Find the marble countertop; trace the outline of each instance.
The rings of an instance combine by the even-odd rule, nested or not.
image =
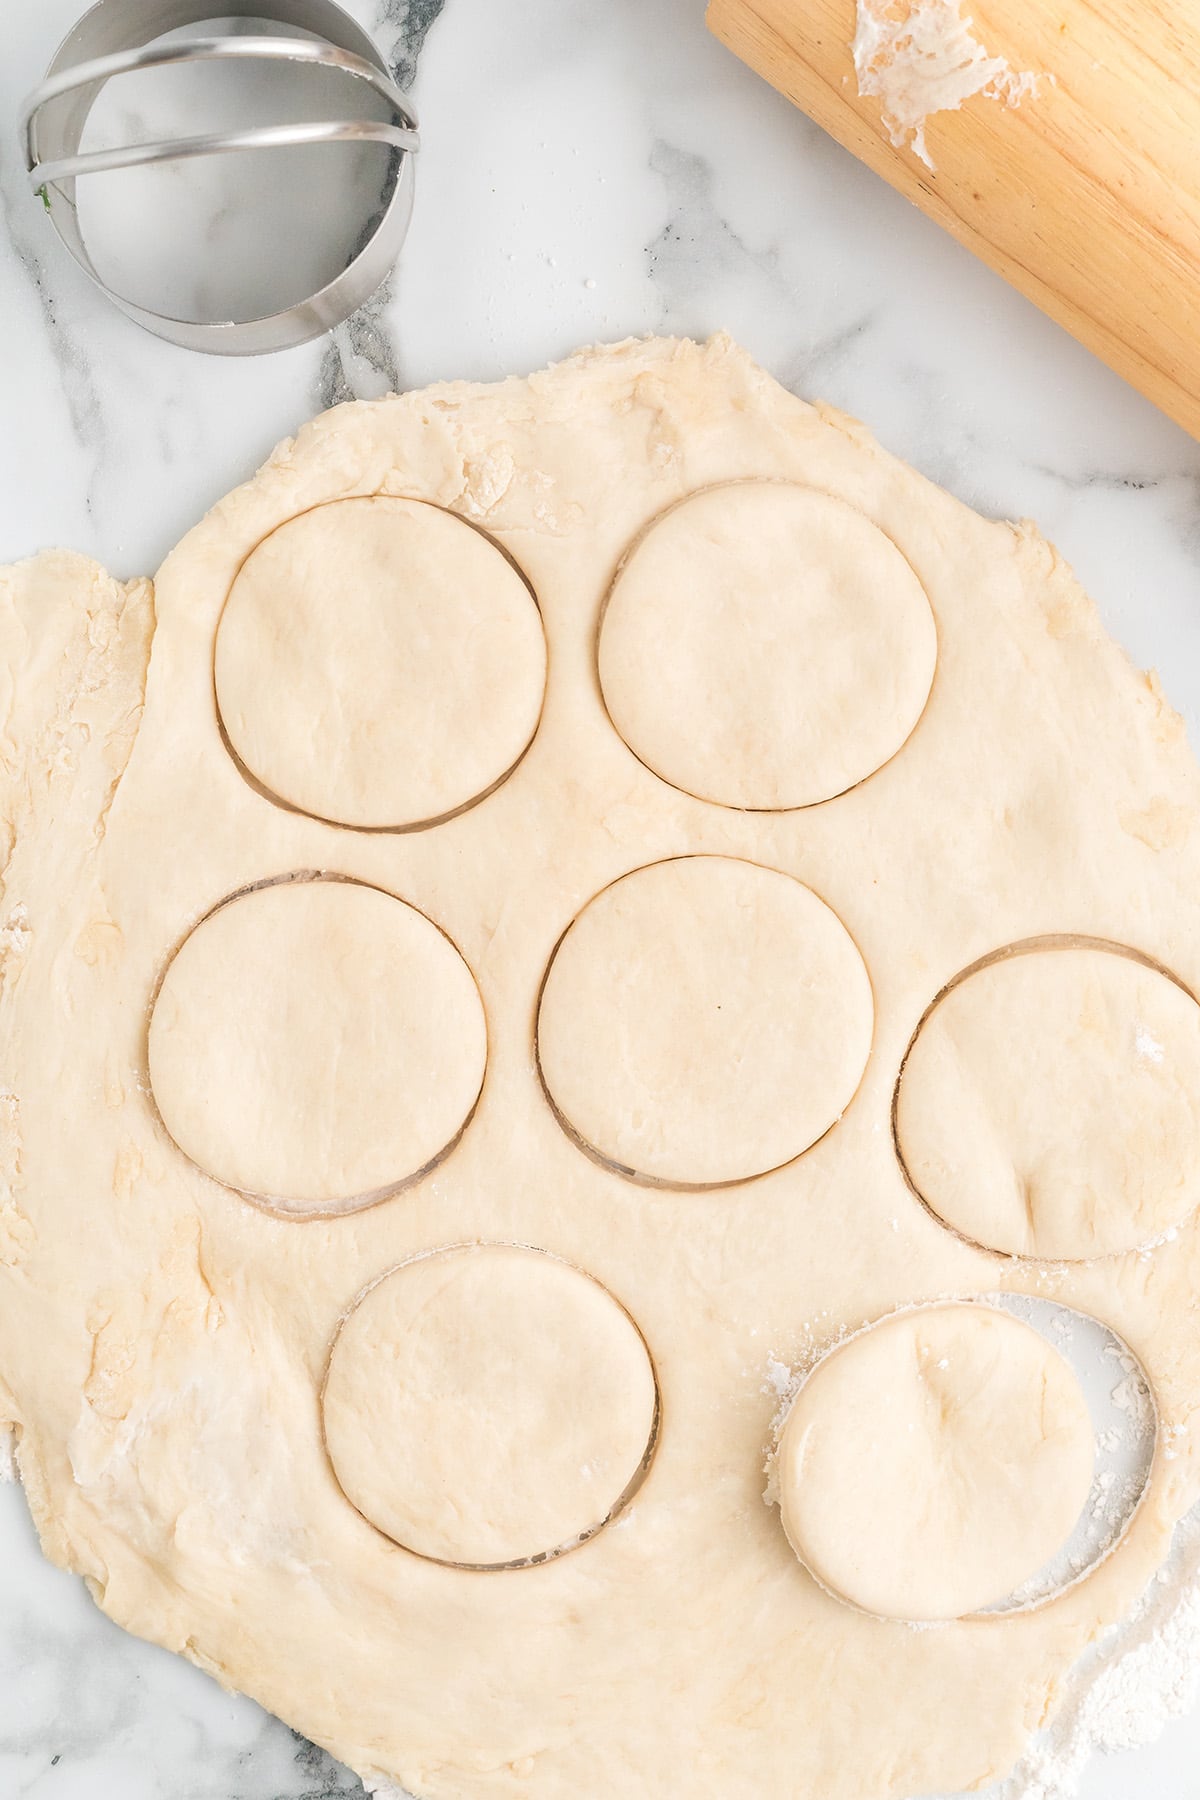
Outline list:
[[[887,447],[988,515],[1035,518],[1073,564],[1114,632],[1141,664],[1154,664],[1200,745],[1200,448],[732,59],[703,32],[701,0],[524,0],[362,0],[349,8],[372,28],[416,96],[425,129],[413,229],[390,287],[331,338],[251,363],[200,358],[150,339],[105,304],[59,247],[13,153],[16,100],[38,77],[82,0],[8,0],[0,65],[0,562],[58,543],[93,553],[120,576],[149,572],[190,525],[311,413],[338,400],[455,376],[490,378],[535,367],[589,341],[660,331],[700,335],[725,327],[789,387],[865,418]],[[0,1797],[9,1800],[328,1800],[362,1793],[358,1782],[247,1701],[229,1698],[187,1664],[125,1636],[97,1613],[78,1582],[41,1561],[19,1487],[0,1485]],[[1158,1744],[1094,1761],[1082,1776],[1082,1800],[1196,1800],[1200,1718],[1171,1723]]]

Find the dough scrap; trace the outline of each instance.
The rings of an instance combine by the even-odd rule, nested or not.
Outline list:
[[[803,1562],[830,1589],[872,1614],[921,1622],[959,1618],[1001,1602],[1044,1565],[1067,1540],[1088,1498],[1094,1465],[1094,1434],[1088,1406],[1075,1374],[1061,1355],[1031,1327],[994,1308],[962,1305],[915,1310],[883,1320],[826,1355],[800,1388],[781,1435],[778,1457],[782,1517],[789,1539]]]
[[[277,882],[233,896],[198,924],[172,958],[154,1002],[147,1041],[150,1082],[159,1113],[176,1144],[214,1180],[295,1213],[364,1205],[431,1166],[457,1137],[479,1096],[486,1057],[486,1026],[475,982],[452,943],[420,912],[379,889],[348,881],[301,879]]]
[[[897,1144],[914,1187],[937,1216],[975,1242],[1010,1255],[1078,1259],[1115,1254],[1150,1244],[1186,1219],[1200,1199],[1200,1004],[1177,982],[1117,947],[1070,943],[1021,949],[965,974],[934,1005],[917,1032],[896,1090]]]
[[[214,675],[219,711],[231,745],[252,776],[277,798],[317,817],[363,828],[408,828],[439,820],[477,801],[508,774],[526,749],[538,724],[545,679],[545,642],[535,600],[516,569],[482,533],[435,506],[409,499],[372,497],[331,501],[282,523],[251,551],[233,580],[216,636]]]
[[[564,1263],[515,1246],[481,1245],[434,1252],[387,1275],[358,1300],[335,1340],[322,1398],[326,1442],[339,1483],[358,1510],[397,1543],[423,1556],[459,1565],[493,1568],[546,1557],[579,1544],[613,1516],[636,1485],[653,1446],[658,1402],[653,1372],[642,1338],[628,1316],[604,1289]]]
[[[837,497],[788,483],[748,481],[691,495],[650,525],[619,570],[603,614],[598,649],[600,679],[608,710],[618,731],[641,761],[681,790],[727,806],[766,810],[804,807],[832,798],[867,778],[899,750],[920,718],[933,679],[937,650],[936,631],[926,595],[900,551],[869,519]]]
[[[585,1144],[627,1173],[677,1186],[717,1185],[746,1179],[788,1163],[818,1140],[839,1119],[860,1081],[872,1040],[872,1002],[869,976],[848,932],[822,899],[786,874],[727,858],[692,856],[633,871],[592,900],[564,935],[546,975],[538,1016],[538,1058],[548,1094],[566,1122]]]
[[[1059,1703],[1068,1666],[1133,1604],[1165,1560],[1173,1525],[1200,1495],[1198,1216],[1150,1252],[1054,1266],[982,1252],[933,1219],[908,1188],[892,1141],[892,1100],[905,1048],[934,993],[997,946],[1063,930],[1134,945],[1200,992],[1200,778],[1177,717],[1104,633],[1070,573],[1035,532],[983,520],[880,450],[861,427],[786,394],[725,338],[704,346],[660,340],[586,352],[525,381],[444,387],[336,409],[313,422],[188,534],[150,583],[121,586],[84,559],[56,553],[0,573],[0,1107],[0,1422],[17,1425],[23,1483],[47,1553],[85,1576],[108,1615],[251,1695],[364,1775],[430,1800],[679,1800],[882,1800],[981,1787],[1013,1765],[1033,1727]],[[1144,1498],[1115,1551],[1076,1586],[1035,1610],[914,1630],[833,1599],[800,1564],[762,1487],[777,1398],[773,1358],[793,1367],[891,1308],[1000,1290],[1047,1296],[1105,1323],[1152,1379],[1163,1435]],[[392,1198],[346,1216],[280,1219],[201,1172],[162,1130],[145,1077],[149,1007],[172,953],[223,898],[296,871],[326,871],[396,896],[447,932],[475,979],[487,1022],[487,1074],[471,1121],[449,1154]],[[508,779],[476,805],[425,831],[349,831],[271,802],[234,764],[213,702],[214,639],[239,568],[282,525],[331,502],[413,497],[480,523],[536,591],[550,654],[545,704],[532,746]],[[579,1149],[554,1116],[537,1073],[538,988],[567,925],[623,876],[683,856],[723,857],[777,871],[828,903],[871,971],[874,1034],[859,1088],[834,1130],[782,1169],[711,1193],[637,1184]],[[686,495],[742,479],[822,489],[871,520],[915,573],[937,624],[938,674],[917,729],[870,781],[807,811],[753,813],[690,798],[641,765],[611,725],[596,676],[603,599],[629,546]],[[535,1246],[588,1273],[637,1321],[658,1375],[662,1427],[645,1481],[612,1523],[565,1556],[500,1574],[445,1567],[400,1548],[356,1512],[335,1478],[322,1433],[320,1390],[342,1319],[379,1276],[441,1246],[486,1240]],[[1132,832],[1129,819],[1170,818],[1171,832]]]

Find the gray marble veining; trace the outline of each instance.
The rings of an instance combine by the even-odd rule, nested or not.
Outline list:
[[[357,313],[330,334],[322,355],[317,378],[313,409],[326,408],[348,400],[377,398],[380,394],[405,388],[400,359],[390,320],[397,278],[394,274]],[[399,84],[407,90],[413,86],[427,35],[442,11],[446,0],[385,0],[370,23],[375,36]]]

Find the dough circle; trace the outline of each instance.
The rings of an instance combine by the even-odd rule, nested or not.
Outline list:
[[[1030,1326],[1002,1312],[979,1304],[947,1304],[893,1315],[845,1342],[819,1363],[800,1389],[780,1436],[778,1474],[784,1528],[798,1556],[818,1580],[851,1603],[883,1617],[916,1621],[951,1620],[999,1603],[1042,1567],[1066,1542],[1090,1494],[1095,1453],[1093,1424],[1077,1377],[1061,1355]]]
[[[811,488],[784,482],[746,482],[711,488],[683,500],[654,522],[630,552],[609,594],[598,642],[599,674],[606,705],[618,732],[639,759],[671,784],[702,799],[749,810],[794,809],[825,801],[858,784],[891,758],[907,740],[925,707],[937,661],[936,629],[926,593],[905,557],[879,528],[849,504]]]
[[[322,1401],[326,1445],[339,1484],[356,1509],[396,1543],[429,1559],[471,1567],[494,1568],[539,1561],[572,1548],[606,1524],[639,1485],[653,1449],[658,1408],[656,1380],[646,1345],[629,1315],[601,1285],[567,1263],[527,1247],[485,1244],[448,1248],[400,1266],[368,1289],[342,1324],[332,1351]]]
[[[213,669],[218,708],[229,743],[248,772],[275,798],[326,821],[364,828],[412,827],[436,822],[478,801],[509,774],[535,735],[547,672],[545,640],[537,605],[517,569],[488,538],[453,514],[423,501],[364,496],[322,504],[278,526],[249,554],[234,580],[218,626]]]
[[[857,1090],[869,1053],[874,1022],[871,985],[862,957],[842,923],[822,899],[790,875],[734,858],[701,855],[649,865],[618,879],[585,907],[565,933],[548,968],[539,1005],[537,1043],[543,1083],[560,1117],[586,1147],[628,1175],[676,1187],[716,1186],[745,1180],[786,1164],[806,1150],[836,1122]]]
[[[235,895],[201,920],[170,961],[153,1006],[148,1047],[150,1083],[160,1116],[175,1143],[206,1173],[228,1186],[292,1212],[341,1210],[368,1203],[432,1165],[456,1138],[479,1098],[487,1052],[485,1017],[475,981],[455,946],[425,915],[390,894],[352,881],[309,878],[281,881]]]
[[[1036,940],[966,972],[938,999],[919,1026],[898,1081],[895,1110],[897,1147],[911,1183],[938,1218],[976,1243],[1012,1255],[1076,1261],[1126,1251],[1149,1244],[1189,1217],[1200,1198],[1200,1005],[1179,983],[1116,946],[1077,940],[1041,948]]]

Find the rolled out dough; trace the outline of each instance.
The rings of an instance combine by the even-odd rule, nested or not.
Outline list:
[[[577,1269],[532,1250],[503,1245],[473,1245],[420,1257],[385,1276],[360,1297],[336,1336],[322,1398],[325,1439],[338,1481],[358,1510],[396,1542],[421,1555],[456,1564],[493,1568],[564,1552],[616,1514],[635,1488],[652,1451],[658,1409],[654,1373],[642,1338],[615,1299]]]
[[[806,806],[836,796],[874,772],[903,745],[926,703],[936,664],[936,631],[925,592],[895,544],[861,513],[826,493],[780,481],[745,481],[690,496],[651,525],[622,564],[604,607],[599,638],[599,671],[606,704],[619,733],[648,766],[684,791],[727,805],[765,810]]]
[[[1078,1380],[1061,1355],[1031,1327],[994,1308],[953,1304],[904,1312],[886,1319],[834,1349],[806,1379],[790,1411],[779,1445],[780,1505],[788,1537],[810,1570],[835,1592],[874,1614],[918,1621],[955,1619],[1003,1601],[1052,1558],[1067,1540],[1089,1496],[1095,1457],[1092,1420]]]
[[[300,876],[235,894],[202,919],[172,956],[153,1004],[148,1033],[148,1073],[158,1112],[175,1142],[207,1175],[282,1210],[300,1213],[352,1208],[425,1172],[453,1143],[479,1097],[486,1057],[486,1026],[478,990],[457,949],[427,917],[384,891],[355,882]]]
[[[956,981],[920,1025],[897,1086],[896,1125],[898,1146],[916,1190],[945,1222],[986,1247],[1023,1256],[1081,1259],[1149,1245],[1190,1216],[1200,1198],[1200,1008],[1192,995],[1167,975],[1113,948],[1069,940],[1020,947]]]
[[[840,1117],[860,1081],[870,1048],[872,1021],[871,985],[860,955],[837,916],[810,890],[785,874],[731,858],[700,856],[674,859],[631,872],[591,901],[557,946],[539,1003],[538,1059],[549,1097],[584,1143],[628,1173],[676,1186],[728,1184],[784,1165],[809,1147]]]
[[[545,642],[535,600],[517,570],[488,538],[448,512],[408,499],[374,497],[332,500],[284,522],[251,551],[231,586],[218,629],[213,670],[218,706],[230,744],[245,766],[274,796],[320,818],[365,828],[405,827],[439,819],[475,802],[507,774],[528,746],[538,722],[545,680]]]
[[[906,1183],[892,1135],[892,1101],[904,1053],[934,997],[993,951],[1052,932],[1125,944],[1200,987],[1200,780],[1177,717],[1100,629],[1073,577],[1031,528],[983,521],[877,448],[853,422],[800,403],[724,339],[589,351],[527,381],[460,386],[338,408],[285,445],[171,553],[154,583],[123,585],[61,552],[0,575],[0,1418],[18,1428],[22,1479],[46,1550],[129,1629],[192,1657],[375,1780],[390,1779],[424,1800],[895,1800],[985,1784],[1053,1707],[1067,1666],[1124,1612],[1161,1565],[1173,1524],[1200,1492],[1200,1228],[1171,1201],[1175,1233],[1149,1252],[1053,1266],[968,1244]],[[924,1300],[1033,1292],[1103,1319],[1152,1377],[1162,1418],[1146,1499],[1116,1551],[1067,1593],[1026,1614],[948,1621],[918,1632],[835,1599],[807,1571],[763,1498],[775,1358],[795,1366],[865,1323]],[[813,721],[738,747],[755,657],[690,665],[713,693],[695,703],[694,744],[723,731],[721,769],[754,777],[710,801],[641,760],[652,737],[680,746],[680,695],[667,681],[623,689],[632,711],[616,729],[601,692],[601,610],[691,496],[743,482],[786,484],[810,517],[850,523],[794,545],[801,615],[837,624],[837,595],[883,621],[899,668],[926,669],[933,623],[938,662],[924,710],[912,721],[881,692],[869,657],[869,706],[839,660],[854,636],[812,644]],[[410,1315],[400,1265],[479,1240],[546,1251],[577,1273],[554,1328],[561,1365],[538,1336],[543,1296],[515,1278],[483,1281],[476,1308]],[[1029,1148],[1004,1134],[1046,1106],[1008,1068],[938,1062],[923,1087],[930,1153],[949,1142],[986,1173]],[[642,1438],[653,1364],[660,1429],[645,1478],[607,1525],[538,1566],[482,1571],[445,1566],[394,1542],[421,1521],[451,1551],[586,1533],[614,1508]],[[449,549],[425,564],[452,630],[408,664],[408,633],[429,617],[403,582],[414,507],[466,546],[480,579],[473,585]],[[213,657],[251,573],[262,637],[240,672],[273,763],[253,770]],[[425,1174],[388,1198],[346,1214],[276,1217],[235,1188],[352,1197],[458,1142]],[[1158,1162],[1122,1139],[1104,1231],[1140,1241]],[[1099,1068],[1042,1013],[1042,989],[1021,1001],[1032,1035],[1055,1053],[1056,1093],[1070,1105]],[[867,778],[823,804],[781,812],[726,803],[814,795],[792,785],[792,757]],[[347,830],[311,815],[418,826],[490,785],[518,755],[542,703],[532,592],[549,646],[544,704],[528,751],[487,796],[428,829]],[[434,693],[398,706],[405,672],[448,658],[479,735]],[[278,877],[338,875],[380,896],[371,922],[313,920],[333,894],[359,891]],[[794,658],[792,615],[763,591],[757,545],[747,542],[750,612],[780,629]],[[1137,1014],[1170,1057],[1180,1096],[1193,1092],[1187,1030]],[[919,1496],[880,1466],[875,1518],[906,1518]],[[727,500],[700,501],[729,585]],[[526,1418],[504,1416],[503,1358],[525,1372]],[[720,908],[673,871],[731,869]],[[992,1078],[1005,1132],[959,1104]],[[293,605],[312,629],[286,646],[271,635]],[[661,900],[624,937],[617,900]],[[629,1071],[664,1082],[635,1119]],[[890,1573],[866,1513],[857,1550]],[[499,565],[516,608],[497,640]],[[682,616],[662,563],[659,620]],[[284,593],[270,558],[301,545]],[[613,1162],[642,1166],[659,1184],[630,1180]]]

